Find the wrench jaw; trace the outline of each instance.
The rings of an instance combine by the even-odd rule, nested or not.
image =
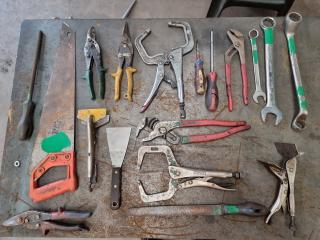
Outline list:
[[[298,115],[295,117],[292,123],[292,127],[294,130],[301,131],[305,129],[306,127],[306,121],[308,113],[304,111],[299,111]]]
[[[261,90],[256,90],[253,95],[253,99],[255,103],[259,104],[259,99],[260,97],[263,98],[263,101],[266,102],[266,96],[265,92],[264,92]]]
[[[276,118],[275,122],[275,126],[276,126],[282,121],[283,117],[283,115],[281,111],[275,106],[269,107],[268,106],[264,107],[261,111],[261,117],[263,122],[266,122],[267,115],[269,114],[273,114]]]

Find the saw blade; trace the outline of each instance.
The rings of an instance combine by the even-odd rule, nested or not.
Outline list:
[[[42,113],[40,120],[38,133],[32,154],[32,158],[30,166],[30,171],[41,162],[48,153],[74,150],[74,135],[75,113],[75,33],[67,24],[63,23],[60,33],[60,40],[58,48],[57,48],[55,61],[52,73],[49,82],[48,87],[43,106]]]

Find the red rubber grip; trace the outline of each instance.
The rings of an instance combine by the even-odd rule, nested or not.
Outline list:
[[[220,126],[233,127],[246,125],[246,122],[244,121],[236,121],[218,120],[205,119],[202,119],[198,120],[181,120],[180,123],[180,127],[192,127],[211,126]]]
[[[69,191],[75,191],[77,188],[77,182],[75,160],[75,153],[72,151],[68,152],[50,153],[41,161],[39,165],[35,167],[32,171],[30,179],[29,194],[30,198],[35,202],[40,202],[54,197]],[[40,187],[38,185],[38,180],[50,169],[54,167],[58,167],[60,166],[65,166],[67,169],[67,174],[66,179],[53,182]]]
[[[243,131],[250,129],[252,127],[249,125],[244,125],[242,126],[234,127],[227,130],[226,131],[213,134],[201,135],[193,135],[186,137],[188,139],[183,139],[183,142],[181,143],[197,143],[213,141],[225,138],[229,136],[237,133]]]
[[[248,105],[249,101],[248,94],[248,79],[247,75],[246,64],[241,64],[241,68],[242,82],[242,87],[243,103],[246,105]]]
[[[225,74],[226,80],[225,78],[226,82],[226,89],[228,100],[228,108],[231,113],[233,109],[233,106],[232,94],[231,83],[231,66],[228,62],[226,65],[225,63]]]

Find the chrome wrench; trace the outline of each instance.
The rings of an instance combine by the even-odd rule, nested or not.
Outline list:
[[[298,103],[299,110],[292,123],[292,128],[296,130],[301,130],[305,129],[306,125],[306,119],[308,114],[307,103],[304,93],[304,89],[302,83],[298,62],[296,52],[296,46],[294,37],[296,30],[298,26],[302,21],[302,17],[299,13],[295,12],[291,12],[286,16],[285,21],[285,33],[287,40],[290,57],[291,67],[293,75],[296,92],[296,95]]]
[[[267,98],[267,103],[265,107],[261,111],[261,117],[263,122],[265,122],[267,114],[273,114],[276,118],[275,125],[279,124],[283,118],[283,114],[277,106],[276,102],[275,89],[274,73],[273,64],[273,56],[274,34],[274,27],[276,26],[276,22],[274,18],[270,17],[266,17],[261,20],[260,25],[264,32],[265,50],[265,60],[266,76]]]
[[[257,40],[259,36],[259,32],[257,29],[253,28],[253,29],[248,32],[250,33],[248,33],[251,45],[252,53],[252,58],[254,70],[255,87],[255,91],[253,95],[253,98],[254,102],[258,104],[259,103],[258,98],[261,97],[262,97],[265,103],[266,99],[266,95],[264,91],[262,90],[261,85],[260,77],[258,55]]]

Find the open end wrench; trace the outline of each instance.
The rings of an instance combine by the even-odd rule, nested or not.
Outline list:
[[[267,114],[273,114],[276,118],[275,125],[279,124],[283,118],[283,114],[277,106],[276,104],[275,87],[274,75],[273,62],[273,56],[274,34],[273,32],[276,25],[275,19],[271,17],[266,17],[261,20],[260,25],[264,32],[265,50],[265,60],[266,76],[267,98],[267,103],[265,107],[261,111],[261,117],[263,122],[267,121],[266,120]]]
[[[255,87],[255,91],[253,95],[253,99],[255,103],[259,103],[258,97],[262,97],[265,103],[266,99],[266,95],[264,91],[262,90],[261,85],[259,67],[257,43],[257,40],[259,36],[259,32],[257,29],[253,28],[253,29],[248,32],[250,33],[248,33],[251,45],[252,53],[252,58],[254,70]]]
[[[293,75],[296,92],[296,95],[298,103],[299,110],[292,123],[292,128],[296,130],[301,130],[305,129],[306,125],[306,119],[308,114],[307,103],[304,93],[304,89],[302,85],[302,81],[299,68],[296,52],[296,46],[294,37],[296,30],[298,26],[302,21],[302,17],[299,13],[291,12],[286,16],[285,21],[285,33],[287,40],[290,57],[291,67]]]

